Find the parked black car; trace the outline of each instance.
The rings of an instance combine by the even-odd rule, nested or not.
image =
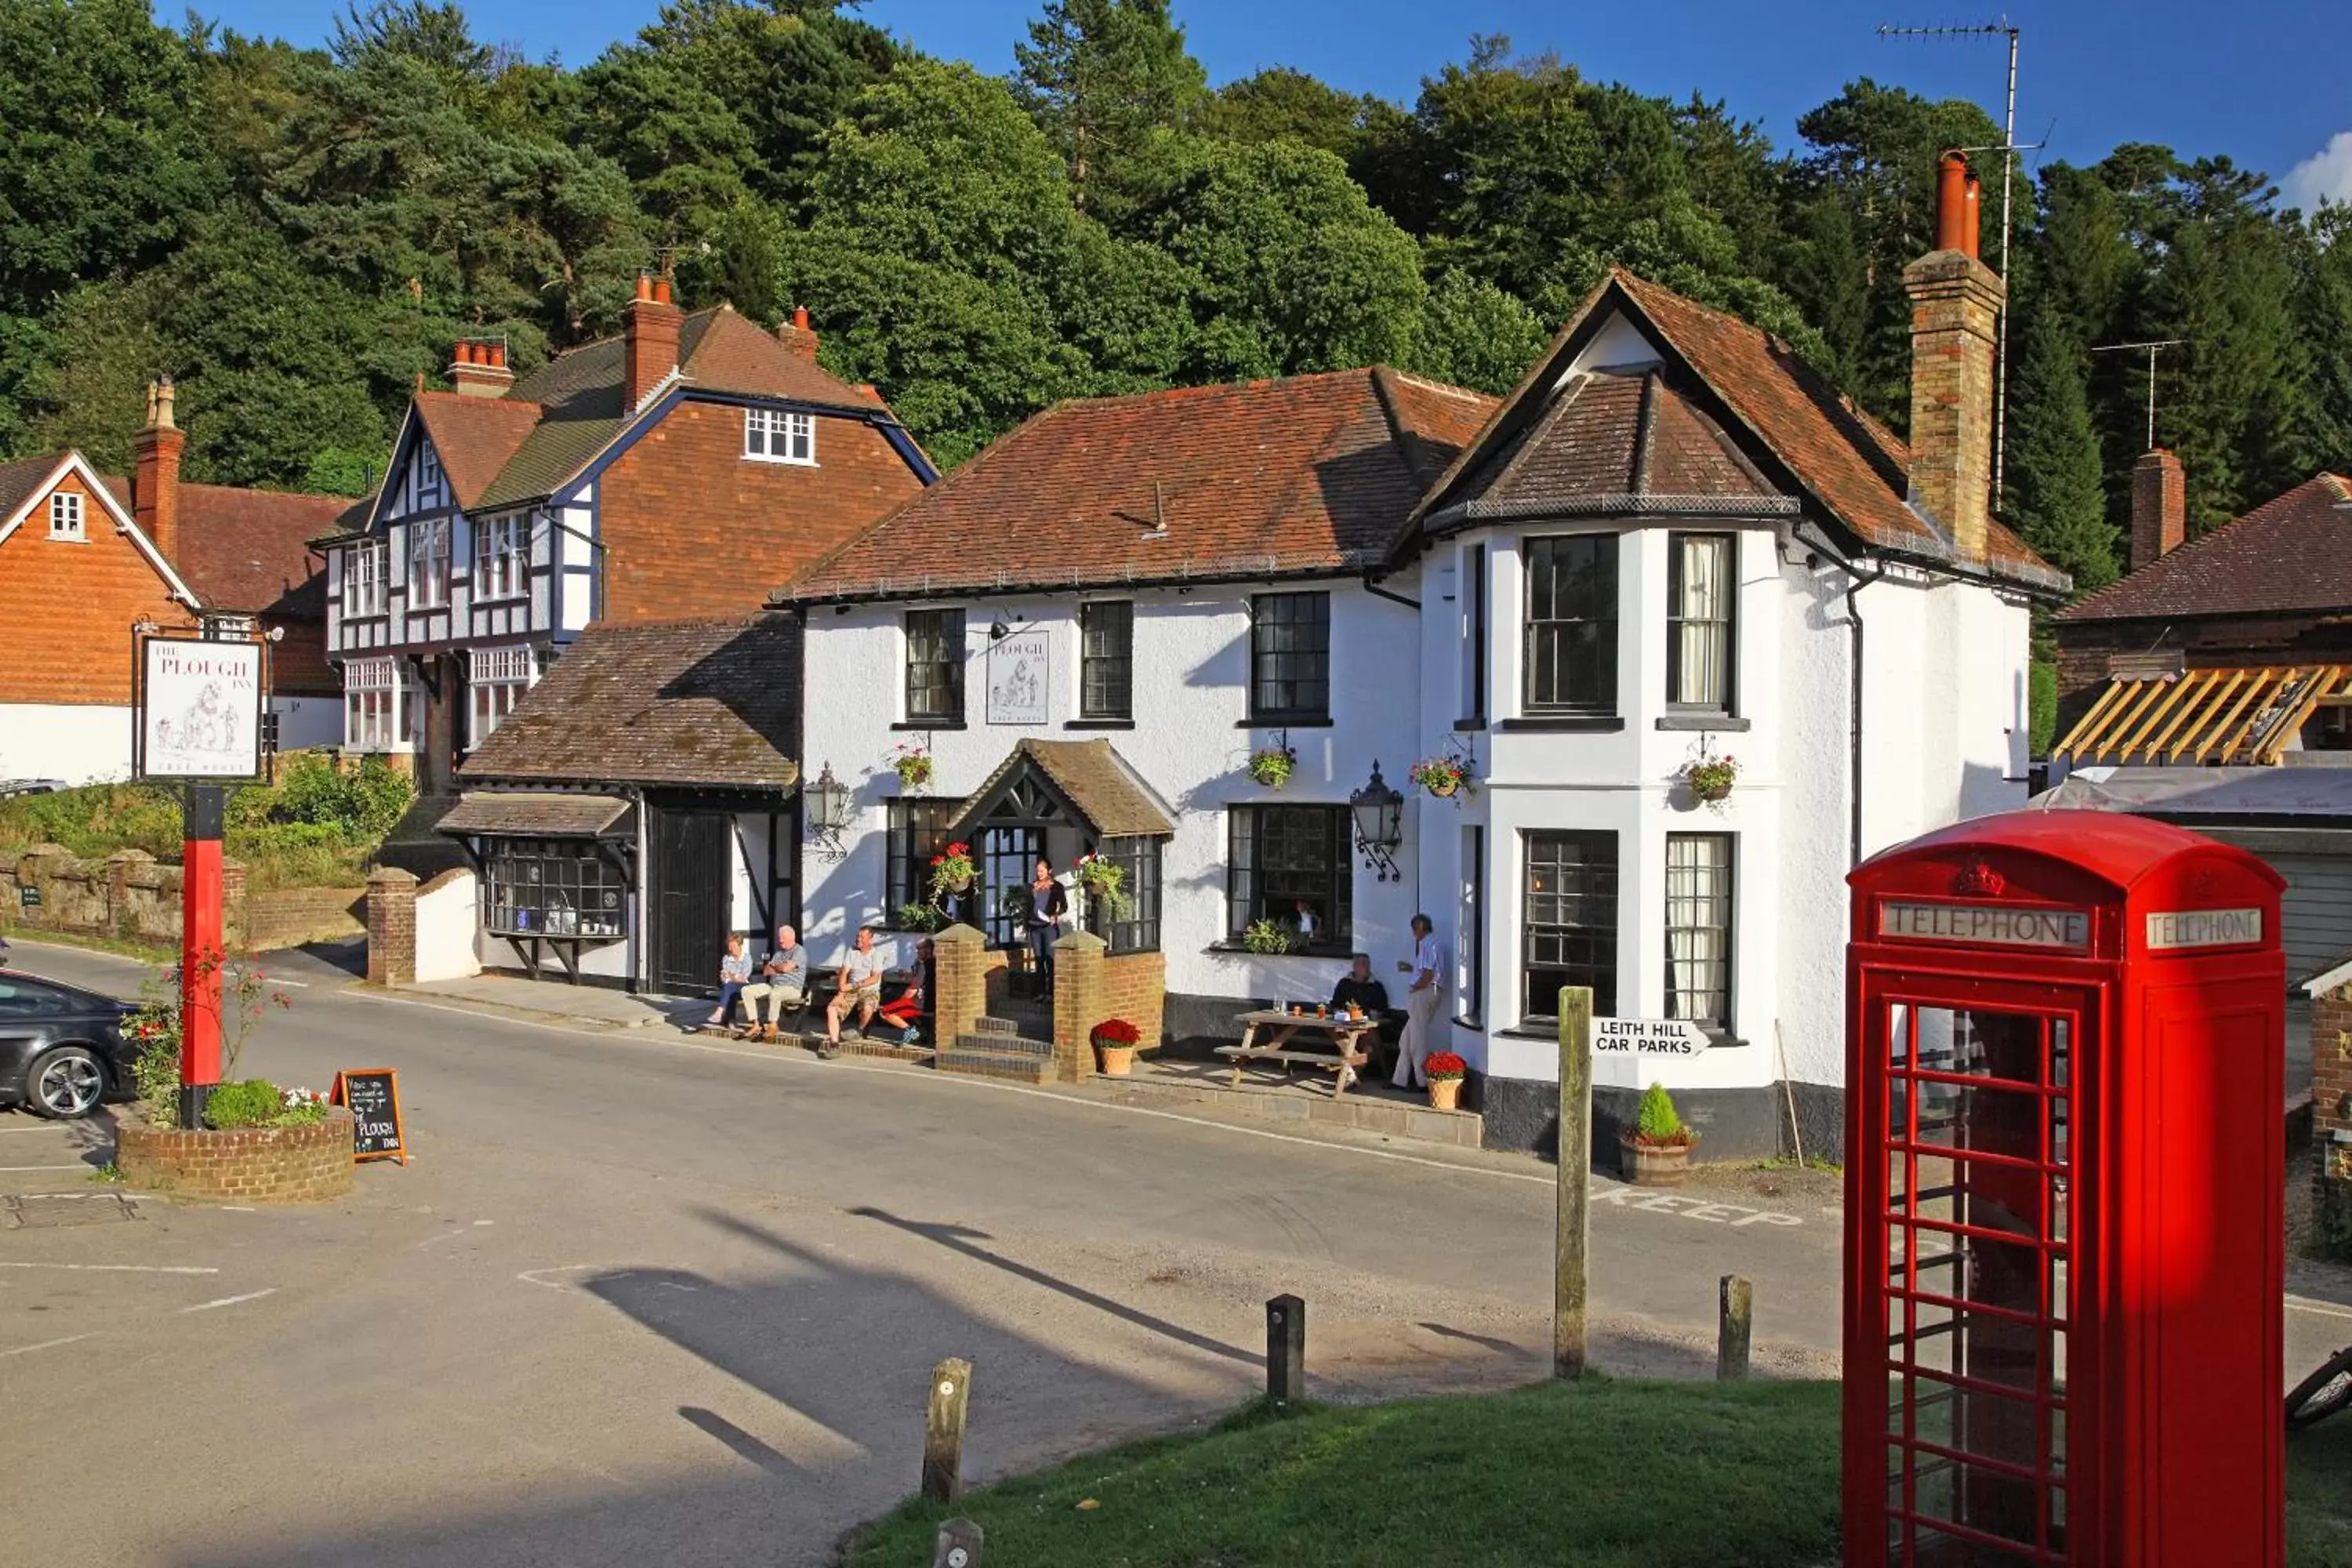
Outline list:
[[[0,1106],[20,1104],[46,1118],[67,1119],[87,1116],[107,1099],[130,1099],[134,1088],[131,1065],[137,1051],[121,1026],[135,1005],[68,984],[0,968]]]

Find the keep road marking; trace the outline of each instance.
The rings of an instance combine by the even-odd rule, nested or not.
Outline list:
[[[259,1300],[276,1293],[276,1287],[257,1291],[214,1300],[180,1309],[179,1315],[199,1312]]]
[[[1779,1226],[1798,1226],[1804,1223],[1800,1216],[1774,1211],[1764,1211],[1739,1205],[1718,1203],[1668,1194],[1638,1194],[1635,1189],[1622,1186],[1593,1190],[1591,1202],[1670,1215],[1683,1218],[1742,1227],[1759,1224]]]
[[[0,1358],[15,1356],[80,1342],[96,1336],[94,1332],[67,1337],[16,1348],[0,1352]]]

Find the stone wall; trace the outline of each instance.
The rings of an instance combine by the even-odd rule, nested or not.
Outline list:
[[[333,1108],[324,1121],[300,1126],[194,1131],[154,1128],[133,1115],[124,1117],[117,1131],[116,1161],[129,1185],[140,1191],[218,1198],[249,1204],[285,1204],[325,1201],[349,1194],[353,1184],[355,1122],[348,1110]]]
[[[100,860],[81,860],[60,846],[47,843],[26,851],[11,865],[0,865],[0,931],[51,931],[177,947],[183,939],[182,869],[140,850],[124,848]],[[312,942],[341,940],[364,934],[362,888],[297,889],[258,893],[247,890],[246,868],[232,859],[223,861],[225,940],[231,952],[263,951]],[[28,908],[22,889],[34,889],[37,902]]]

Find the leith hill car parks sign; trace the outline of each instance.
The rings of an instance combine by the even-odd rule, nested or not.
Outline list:
[[[1600,1017],[1592,1022],[1592,1048],[1595,1054],[1642,1054],[1693,1058],[1707,1049],[1710,1042],[1704,1029],[1693,1020]]]

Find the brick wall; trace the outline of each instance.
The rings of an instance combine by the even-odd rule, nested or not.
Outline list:
[[[102,502],[71,474],[58,489],[83,495],[84,542],[49,539],[47,491],[36,500],[23,523],[0,546],[0,704],[128,705],[131,699],[130,626],[143,617],[169,629],[193,629],[193,618],[185,607],[171,600],[165,582],[126,535],[119,534]]]
[[[268,616],[262,620],[263,630],[281,626],[285,635],[269,653],[272,692],[286,695],[339,696],[342,689],[339,673],[327,658],[324,618]]]
[[[246,1204],[286,1204],[326,1201],[349,1194],[354,1181],[354,1123],[349,1110],[334,1107],[324,1122],[291,1127],[188,1131],[153,1128],[134,1117],[124,1117],[117,1129],[116,1163],[130,1185],[142,1191],[218,1198]]]
[[[367,983],[388,987],[415,984],[416,973],[416,903],[418,879],[414,874],[395,867],[379,867],[369,879],[366,901],[366,924],[368,942]]]
[[[816,465],[813,466],[748,460],[743,457],[744,410],[735,406],[686,401],[604,472],[599,482],[599,520],[605,544],[605,619],[630,621],[755,611],[769,592],[919,491],[920,483],[883,436],[863,422],[819,416],[816,421]]]
[[[363,887],[292,889],[247,894],[245,900],[246,943],[257,952],[317,942],[341,941],[366,935],[364,910],[367,890]]]
[[[1139,1050],[1155,1050],[1161,1045],[1165,1005],[1165,956],[1160,952],[1150,952],[1107,957],[1104,963],[1104,978],[1101,999],[1107,1016],[1122,1018],[1136,1025],[1140,1036]]]
[[[2346,1096],[2352,1091],[2352,986],[2345,984],[2313,999],[2310,1047],[2313,1070],[2314,1141],[2325,1161],[2332,1146],[2331,1132],[2352,1130],[2352,1120],[2339,1110]]]

